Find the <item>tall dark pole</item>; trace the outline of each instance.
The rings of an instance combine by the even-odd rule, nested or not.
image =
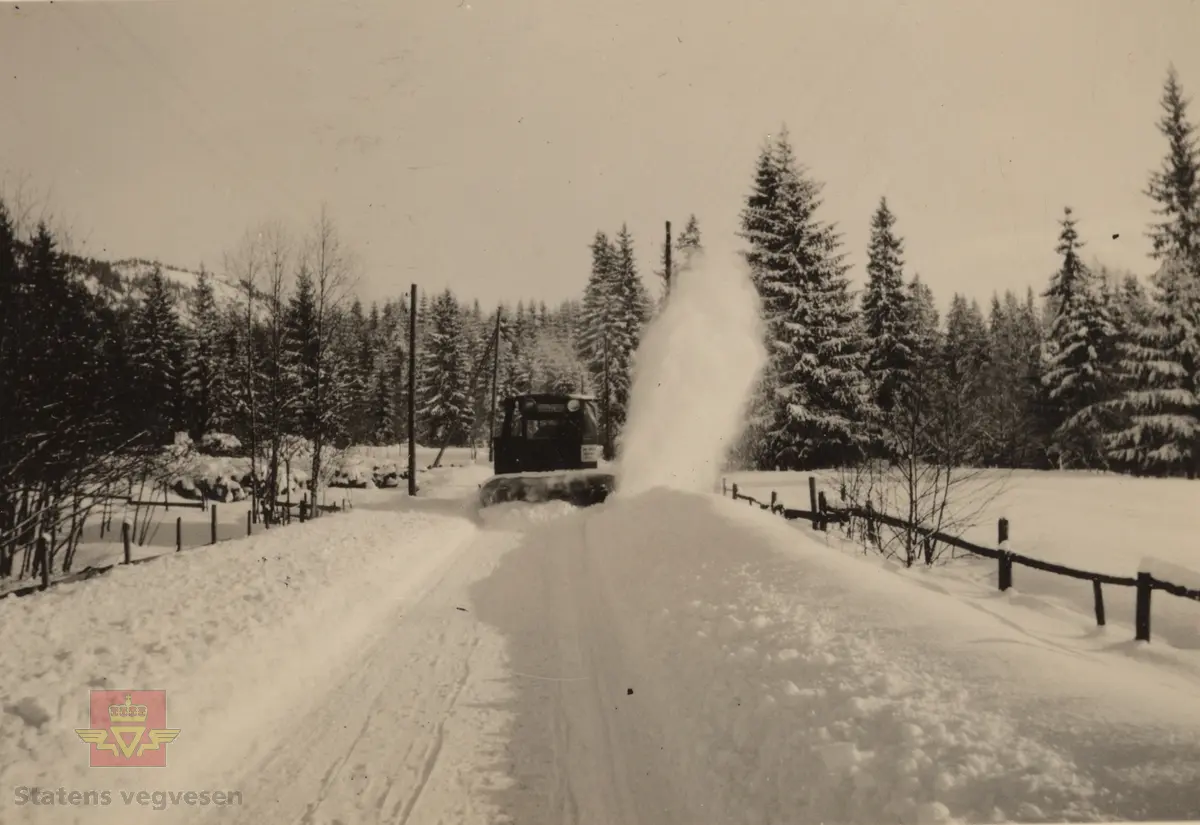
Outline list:
[[[498,370],[499,357],[501,342],[501,318],[502,308],[498,306],[494,337],[495,347],[493,357],[491,404],[489,414],[489,443],[488,458],[489,462],[494,461],[495,417],[497,400]]]
[[[665,291],[668,296],[671,287],[672,271],[672,265],[671,258],[672,244],[671,225],[670,221],[666,221],[666,232],[664,252]]]
[[[408,492],[410,496],[415,496],[417,491],[416,478],[416,466],[415,449],[416,445],[415,420],[416,396],[416,353],[417,295],[417,286],[414,282],[411,286],[410,298],[409,329],[408,409],[408,442],[409,446],[408,465]]]
[[[604,459],[611,461],[613,456],[611,433],[610,392],[608,346],[608,335],[606,329],[604,337],[603,364],[604,372],[604,404],[603,408],[604,424]]]

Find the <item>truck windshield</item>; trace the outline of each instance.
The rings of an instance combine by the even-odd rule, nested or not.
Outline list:
[[[582,430],[583,439],[584,443],[594,444],[599,442],[599,428],[595,410],[594,402],[586,401],[581,404]]]

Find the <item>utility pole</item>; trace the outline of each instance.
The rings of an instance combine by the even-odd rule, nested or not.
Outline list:
[[[603,360],[604,376],[604,408],[603,412],[604,420],[604,452],[606,460],[611,461],[613,457],[612,452],[611,426],[610,395],[609,363],[608,352],[608,334],[606,329],[604,336]]]
[[[672,274],[672,262],[671,258],[672,246],[672,242],[671,225],[670,221],[666,221],[666,227],[664,253],[665,295],[669,296],[671,286]]]
[[[416,478],[416,466],[415,449],[416,445],[415,428],[416,384],[415,376],[417,359],[416,361],[417,286],[414,282],[411,286],[410,296],[409,335],[408,405],[408,422],[407,420],[409,449],[408,460],[408,492],[409,496],[415,496],[417,491]]]
[[[501,323],[502,307],[498,306],[494,336],[495,349],[493,355],[491,403],[489,413],[489,433],[488,456],[489,463],[494,461],[495,417],[497,398],[498,376],[498,368],[501,340]]]

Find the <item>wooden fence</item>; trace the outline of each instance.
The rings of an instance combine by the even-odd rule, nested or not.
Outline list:
[[[926,563],[931,562],[934,546],[939,543],[997,561],[999,590],[1003,592],[1012,587],[1014,564],[1092,583],[1095,616],[1098,627],[1106,624],[1103,585],[1136,588],[1135,615],[1135,640],[1149,642],[1151,633],[1151,602],[1153,591],[1160,590],[1178,597],[1200,601],[1200,591],[1155,578],[1150,572],[1139,572],[1136,577],[1121,577],[1081,570],[1025,556],[1007,549],[1010,522],[1005,518],[999,518],[997,528],[997,547],[986,547],[875,511],[869,503],[866,507],[851,506],[839,508],[829,506],[823,491],[818,491],[815,477],[808,476],[809,510],[788,508],[780,501],[776,492],[772,490],[769,502],[764,502],[740,492],[737,484],[727,485],[726,480],[722,479],[722,492],[736,500],[745,501],[790,520],[802,519],[810,521],[814,530],[826,532],[829,524],[849,524],[855,519],[862,521],[868,538],[877,542],[879,525],[885,525],[922,535]]]
[[[253,535],[253,525],[260,522],[268,531],[273,524],[279,526],[292,523],[292,509],[297,510],[297,517],[300,524],[310,520],[310,505],[306,498],[298,502],[277,502],[276,506],[284,513],[276,522],[259,511],[257,500],[252,500],[250,509],[246,512],[246,536],[219,537],[219,502],[170,502],[164,509],[174,507],[206,510],[210,512],[208,543],[185,546],[183,540],[183,516],[175,517],[175,552],[212,546],[224,541],[239,540]],[[127,521],[120,524],[123,559],[120,563],[85,567],[81,570],[55,579],[51,577],[50,552],[50,540],[44,534],[37,539],[35,571],[40,571],[42,580],[38,583],[0,593],[0,599],[9,596],[21,597],[40,592],[59,584],[82,581],[102,575],[120,565],[139,564],[170,555],[170,551],[133,559],[132,555],[133,541],[133,525]],[[339,504],[317,504],[318,512],[335,513],[353,509],[351,501],[347,498]],[[161,506],[164,502],[141,502],[121,496],[116,496],[131,506]],[[102,517],[100,535],[111,529],[111,517]]]

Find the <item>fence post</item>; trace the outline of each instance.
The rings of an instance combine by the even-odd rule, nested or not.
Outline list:
[[[865,506],[865,517],[867,538],[870,543],[875,544],[875,524],[873,503],[868,499]]]
[[[122,521],[122,539],[124,555],[124,564],[131,564],[131,524],[127,521]]]
[[[164,488],[164,512],[169,511],[169,481],[164,480],[163,484]]]
[[[738,487],[737,483],[733,483],[732,488],[732,499],[736,501],[738,497]]]
[[[176,518],[176,551],[179,552],[182,550],[182,516]]]
[[[770,512],[774,513],[776,510],[778,495],[776,491],[772,490],[770,500]]]
[[[246,524],[248,537],[252,535],[252,524],[253,514],[252,510],[248,510]]]
[[[218,537],[218,507],[216,502],[214,501],[211,507],[211,512],[210,543],[214,545],[217,543]]]
[[[1007,591],[1012,585],[1012,559],[1010,553],[1006,550],[1000,550],[998,558],[998,585],[1001,592]]]
[[[816,530],[820,529],[819,525],[818,504],[818,499],[816,487],[816,480],[814,476],[810,475],[808,480],[810,503],[810,510],[812,513],[812,528]]]
[[[722,477],[721,481],[722,485],[722,496],[728,495],[728,491],[727,480],[726,478]]]
[[[828,520],[826,515],[827,511],[827,503],[824,491],[818,492],[818,511],[820,515],[819,524],[819,528],[822,532],[826,532],[828,527]]]
[[[1012,587],[1012,559],[1006,548],[1009,536],[1009,523],[1007,518],[1001,517],[998,521],[998,547],[999,551],[998,564],[998,587],[1001,592],[1006,591]]]
[[[1106,625],[1105,609],[1103,597],[1102,585],[1099,579],[1093,579],[1093,588],[1095,608],[1095,613],[1098,626],[1102,627]]]
[[[1135,617],[1135,640],[1149,642],[1151,629],[1151,598],[1153,590],[1153,579],[1150,573],[1139,572],[1137,576]]]

